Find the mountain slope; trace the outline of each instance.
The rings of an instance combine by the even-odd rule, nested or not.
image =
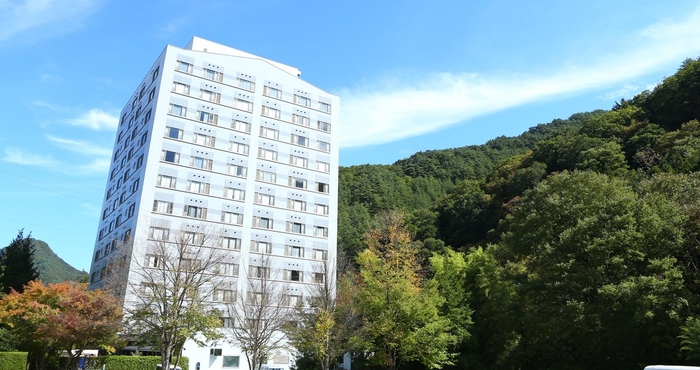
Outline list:
[[[87,273],[76,269],[67,263],[52,251],[48,244],[41,240],[33,239],[34,255],[35,265],[39,271],[41,281],[45,283],[56,283],[70,280],[81,281],[87,279]]]

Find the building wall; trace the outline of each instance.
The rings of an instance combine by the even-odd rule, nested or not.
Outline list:
[[[90,288],[103,287],[110,272],[118,269],[125,274],[120,293],[129,303],[127,284],[137,284],[135,270],[143,266],[148,244],[167,230],[171,238],[182,230],[202,228],[215,235],[230,261],[239,265],[239,275],[229,279],[240,290],[246,289],[245,271],[269,255],[273,272],[272,277],[289,288],[289,294],[306,295],[316,276],[317,266],[323,257],[335,263],[337,232],[338,148],[339,98],[301,80],[298,69],[195,37],[185,49],[167,45],[122,111],[90,273]],[[246,368],[244,355],[228,344],[221,348],[224,356],[209,356],[209,348],[196,349],[190,344],[188,350],[192,370],[199,361],[201,370],[221,368],[222,357],[240,355],[240,369]],[[270,243],[271,249],[262,253],[253,249],[256,241]],[[290,271],[302,271],[299,281],[290,281],[299,275]],[[281,363],[287,354],[279,354],[276,358]],[[288,368],[289,363],[269,366]],[[123,248],[129,248],[129,253],[118,253]],[[263,227],[268,220],[272,223],[270,228]]]

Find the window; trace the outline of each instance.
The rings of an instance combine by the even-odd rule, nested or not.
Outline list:
[[[237,120],[233,120],[231,125],[232,129],[243,132],[250,133],[251,129],[251,124],[249,123]]]
[[[319,203],[315,204],[315,212],[316,214],[327,215],[329,214],[329,207],[328,205],[318,204]]]
[[[303,280],[303,272],[298,270],[284,270],[284,279],[289,281],[293,281],[300,282]]]
[[[306,168],[308,165],[308,159],[303,157],[298,156],[290,155],[290,164],[293,165]]]
[[[321,237],[328,237],[328,228],[326,227],[318,226],[314,226],[314,236]]]
[[[237,83],[238,87],[249,91],[254,91],[255,87],[255,84],[251,81],[239,78],[237,78]]]
[[[262,115],[268,117],[276,119],[280,119],[281,115],[281,113],[279,109],[271,108],[263,105],[262,110]]]
[[[216,125],[218,121],[218,116],[215,114],[209,112],[199,111],[198,112],[198,120],[202,122],[211,124]]]
[[[185,117],[186,115],[187,108],[186,107],[174,104],[170,104],[168,113],[177,116]]]
[[[263,267],[259,266],[250,266],[249,269],[250,273],[250,277],[255,278],[269,278],[270,273],[270,269],[268,268]],[[250,292],[248,293],[254,295],[257,302],[262,302],[263,298],[263,294],[259,293]]]
[[[304,258],[304,248],[299,246],[287,246],[286,249],[286,255],[288,256]]]
[[[152,101],[155,96],[155,93],[156,89],[154,88],[149,92],[149,96],[148,100],[149,102]]]
[[[190,90],[190,86],[186,84],[177,82],[174,82],[173,85],[172,91],[176,93],[187,95],[189,95]]]
[[[235,100],[234,98],[234,108],[248,112],[252,112],[253,110],[253,103],[248,101],[236,98]]]
[[[294,95],[294,102],[297,104],[302,105],[308,107],[310,106],[310,102],[311,102],[309,98],[297,95]]]
[[[219,103],[221,95],[220,94],[213,91],[202,89],[200,91],[200,97],[201,99],[217,103]]]
[[[212,164],[213,160],[200,157],[193,156],[190,161],[190,165],[193,167],[202,169],[209,170],[212,168]]]
[[[157,227],[150,226],[148,237],[151,239],[158,240],[168,240],[169,238],[169,229],[165,228]]]
[[[222,244],[222,248],[237,250],[240,250],[241,244],[241,239],[237,238],[227,237],[223,237],[221,238]]]
[[[222,289],[215,289],[213,292],[213,301],[231,302],[235,301],[236,297],[236,293],[234,290]]]
[[[252,241],[251,244],[251,251],[260,253],[271,254],[272,252],[272,243],[266,242],[256,241]]]
[[[157,67],[152,73],[152,81],[155,81],[157,78],[159,74],[159,67]]]
[[[330,152],[330,144],[327,142],[322,141],[318,141],[318,149],[322,151],[329,152]]]
[[[289,232],[301,234],[304,234],[305,230],[305,225],[301,223],[295,222],[287,222],[287,226],[286,231]]]
[[[331,127],[330,123],[322,121],[318,120],[320,121],[317,121],[317,129],[321,130],[322,131],[329,132],[331,131]]]
[[[164,175],[158,175],[157,182],[157,186],[159,186],[169,188],[175,188],[176,186],[176,177]]]
[[[279,136],[279,131],[275,129],[265,127],[261,126],[260,129],[260,136],[263,137],[271,139],[278,140]]]
[[[327,113],[331,113],[331,105],[327,103],[319,102],[319,109]]]
[[[329,193],[329,186],[327,183],[317,182],[316,185],[316,190],[319,192],[325,193]]]
[[[289,186],[292,186],[298,188],[306,189],[306,186],[307,182],[305,179],[293,177],[289,177]]]
[[[296,307],[294,306],[301,305],[303,302],[302,296],[298,295],[284,295],[283,298],[283,303],[287,306]]]
[[[263,205],[274,206],[275,202],[275,197],[272,195],[265,194],[259,193],[255,193],[255,203]]]
[[[136,169],[140,168],[143,164],[144,159],[144,155],[141,155],[137,160],[134,167]]]
[[[221,215],[221,222],[237,225],[242,225],[243,223],[243,214],[223,211]]]
[[[210,80],[221,82],[223,78],[223,74],[220,72],[215,71],[210,69],[204,68],[204,77]]]
[[[296,124],[304,126],[309,126],[310,124],[310,119],[307,117],[302,116],[294,114],[292,116],[292,121],[295,125]]]
[[[316,260],[326,260],[327,253],[325,250],[315,249],[314,248],[312,258]]]
[[[173,210],[173,204],[174,203],[160,200],[154,200],[153,205],[153,212],[168,214],[172,214]]]
[[[223,368],[239,368],[239,356],[223,356]]]
[[[193,67],[193,65],[189,63],[181,61],[178,61],[177,70],[187,73],[192,73]]]
[[[146,259],[145,264],[146,267],[150,267],[157,268],[162,263],[162,259],[161,256],[150,254],[146,255]]]
[[[139,145],[142,146],[146,143],[148,136],[148,132],[144,132],[140,140]]]
[[[257,170],[256,175],[256,179],[260,181],[274,183],[276,182],[276,173],[267,171],[259,170]]]
[[[207,210],[208,209],[201,207],[197,206],[185,205],[183,215],[189,217],[204,219],[206,218]]]
[[[269,218],[255,216],[254,218],[253,216],[253,227],[263,228],[268,229],[272,229],[273,227],[273,220]]]
[[[313,274],[314,278],[314,283],[324,283],[325,281],[325,274],[323,273],[317,272]]]
[[[228,164],[228,173],[231,175],[238,177],[246,177],[247,175],[247,167],[242,166],[240,165]]]
[[[210,186],[210,185],[211,184],[198,181],[189,180],[187,183],[187,191],[203,194],[209,194]]]
[[[292,136],[291,134],[291,142],[294,144],[304,146],[308,146],[309,144],[309,140],[307,137],[293,134]]]
[[[282,98],[282,94],[281,90],[267,86],[265,86],[264,90],[264,94],[267,96],[272,97],[277,99],[281,99]]]
[[[258,153],[258,158],[274,161],[278,160],[277,159],[277,153],[276,151],[262,148],[259,148]]]
[[[135,204],[131,204],[128,209],[127,212],[127,216],[128,218],[133,216],[135,212]]]
[[[316,169],[320,171],[328,173],[329,171],[330,173],[330,164],[326,162],[321,161],[317,161],[316,164]]]
[[[231,141],[229,145],[229,150],[238,154],[244,155],[248,155],[249,151],[249,145],[237,142]]]
[[[300,200],[288,199],[288,203],[287,207],[290,209],[298,211],[306,211],[306,202]]]
[[[180,140],[183,136],[183,130],[177,128],[166,126],[165,130],[165,134],[167,137]]]
[[[224,197],[230,199],[244,201],[245,199],[245,190],[237,189],[226,187],[224,190]]]
[[[215,145],[215,137],[201,134],[197,133],[194,134],[193,142],[197,144],[206,146],[210,147],[214,147]]]

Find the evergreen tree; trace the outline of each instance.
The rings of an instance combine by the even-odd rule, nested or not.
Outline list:
[[[2,276],[0,276],[0,283],[5,294],[9,294],[13,289],[19,293],[23,292],[24,286],[40,277],[34,262],[34,251],[32,245],[31,232],[26,238],[23,233],[23,229],[20,229],[16,237],[4,250],[0,259],[0,268],[2,272]]]

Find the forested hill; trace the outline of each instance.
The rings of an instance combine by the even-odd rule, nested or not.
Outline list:
[[[687,59],[677,71],[651,91],[645,91],[628,100],[622,100],[609,110],[574,114],[568,119],[539,125],[515,138],[500,137],[481,145],[419,153],[390,165],[365,165],[340,168],[339,249],[352,257],[366,247],[362,240],[378,215],[387,210],[403,211],[405,227],[412,232],[424,258],[424,267],[430,270],[429,255],[450,259],[457,274],[452,289],[463,290],[460,303],[446,296],[449,307],[469,306],[473,313],[463,325],[470,335],[458,345],[455,368],[500,369],[640,369],[650,363],[700,363],[700,134],[700,59]]]
[[[67,263],[52,251],[48,244],[41,240],[32,239],[32,246],[34,250],[34,262],[39,272],[39,279],[45,283],[56,283],[66,281],[87,281],[87,273],[76,269]]]

